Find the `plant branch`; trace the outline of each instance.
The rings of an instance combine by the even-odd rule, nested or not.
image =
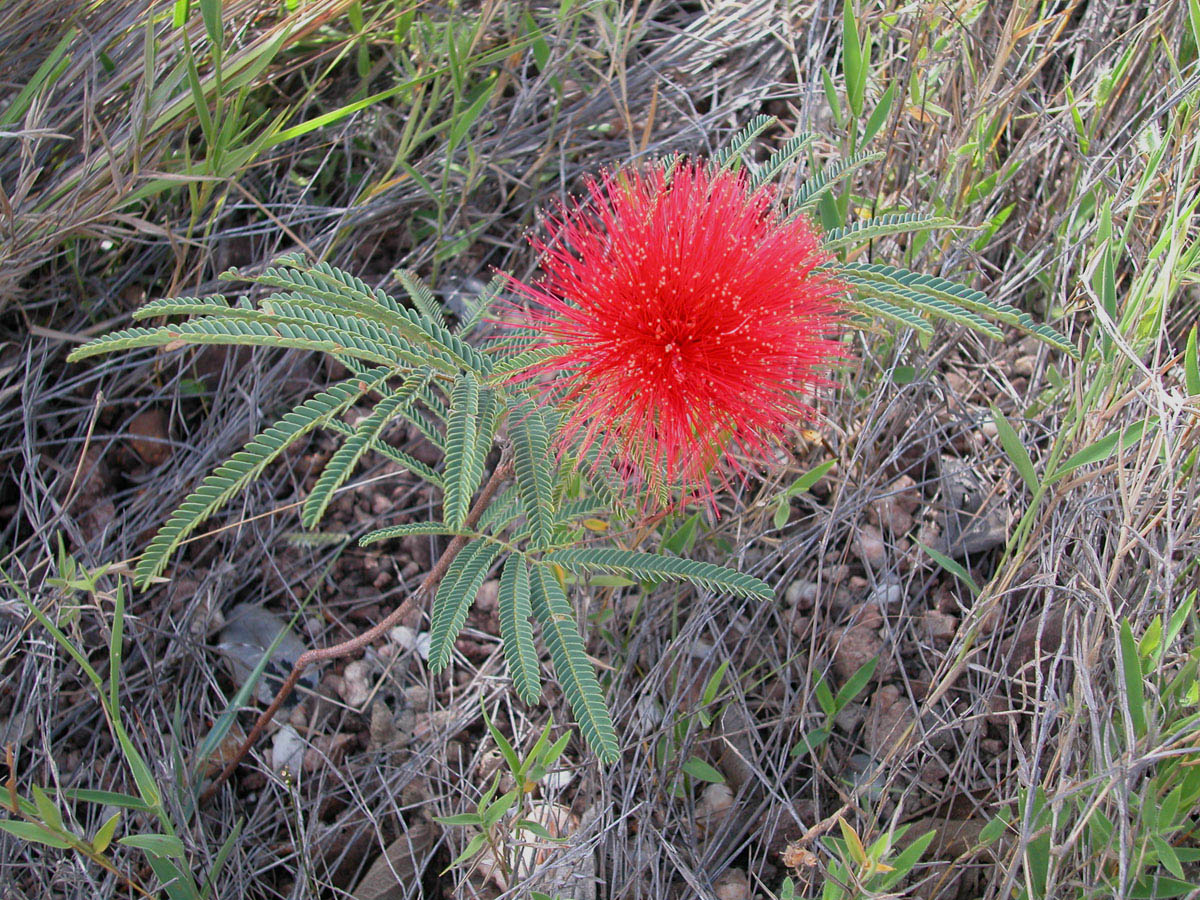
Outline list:
[[[383,619],[353,638],[326,648],[309,650],[297,658],[288,676],[266,710],[260,714],[253,727],[238,750],[215,779],[200,796],[199,801],[202,805],[208,802],[224,782],[228,780],[296,685],[305,670],[312,664],[344,657],[366,646],[413,612],[435,589],[457,554],[469,539],[459,534],[453,538],[424,580],[412,594]],[[469,530],[475,526],[505,480],[511,475],[513,467],[510,449],[506,445],[498,464],[476,500],[464,524],[463,530]]]

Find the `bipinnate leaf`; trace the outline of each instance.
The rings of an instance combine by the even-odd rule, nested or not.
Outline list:
[[[351,378],[332,386],[301,404],[251,440],[239,451],[205,478],[170,517],[154,537],[139,561],[135,571],[135,581],[143,587],[163,572],[170,556],[194,529],[262,473],[268,465],[301,437],[322,426],[344,411],[375,387],[382,384],[388,373],[385,369],[374,370],[374,381]]]
[[[988,297],[984,292],[938,276],[913,272],[906,269],[874,263],[848,262],[837,265],[838,277],[855,287],[860,287],[867,283],[875,283],[875,289],[864,291],[875,296],[887,297],[886,291],[903,289],[902,296],[920,302],[931,300],[941,303],[930,315],[942,315],[937,309],[957,308],[964,309],[1012,326],[1077,359],[1079,353],[1067,338],[1050,326],[1035,321],[1028,314],[1005,302]],[[971,320],[963,318],[962,323],[975,328]]]
[[[710,563],[615,548],[573,548],[546,553],[541,558],[542,564],[555,564],[573,572],[582,573],[592,571],[625,576],[637,579],[688,581],[702,588],[715,592],[723,591],[737,596],[773,599],[774,593],[770,586],[758,578]]]
[[[355,428],[352,434],[329,459],[303,506],[302,523],[307,529],[315,528],[326,511],[335,491],[347,480],[362,457],[378,440],[382,432],[394,419],[402,408],[409,406],[418,387],[431,376],[431,372],[427,369],[411,374],[398,389],[387,394]]]
[[[571,707],[584,738],[604,763],[616,762],[620,755],[615,730],[593,667],[588,657],[570,605],[556,577],[545,565],[535,565],[531,574],[531,602],[533,613],[540,625],[544,641],[550,653],[558,680]]]
[[[978,314],[933,295],[912,290],[898,284],[889,284],[860,277],[848,271],[838,273],[838,278],[861,297],[873,298],[897,306],[913,310],[924,316],[947,319],[984,334],[996,340],[1003,340],[1004,332]]]
[[[876,297],[860,296],[848,298],[843,302],[849,310],[861,313],[870,319],[876,317],[884,319],[904,327],[910,328],[922,335],[929,336],[933,334],[933,329],[921,316],[911,310],[896,306]]]
[[[773,182],[786,166],[790,164],[805,148],[815,140],[816,135],[812,133],[802,132],[795,135],[773,152],[767,161],[759,170],[755,172],[750,181],[750,187],[752,191]]]
[[[425,318],[431,321],[439,321],[442,317],[442,308],[430,289],[416,273],[407,269],[395,270],[395,275],[418,310]]]
[[[712,165],[715,170],[728,169],[733,170],[738,168],[742,156],[750,147],[755,139],[777,121],[774,117],[763,114],[755,116],[740,130],[731,138],[727,145],[717,152],[712,159]]]
[[[484,355],[451,332],[437,316],[426,315],[423,311],[405,308],[382,290],[369,287],[361,279],[325,263],[305,267],[288,259],[286,266],[270,268],[262,275],[247,279],[255,283],[294,289],[298,292],[390,326],[415,344],[444,355],[461,368],[484,372],[490,370],[490,362]],[[222,277],[237,278],[242,276],[235,270]]]
[[[479,485],[482,476],[484,448],[481,455],[478,438],[479,408],[479,384],[471,373],[467,372],[460,376],[452,391],[450,415],[446,431],[446,446],[443,476],[445,486],[444,501],[444,520],[450,528],[461,528],[469,513],[471,497]]]
[[[911,213],[889,214],[858,221],[846,226],[829,230],[821,244],[828,251],[856,245],[884,236],[953,226],[955,220],[944,217],[929,217]]]
[[[443,522],[419,522],[394,525],[375,530],[359,538],[359,546],[365,546],[385,540],[415,535],[436,535],[453,536],[462,533],[448,527]]]
[[[455,641],[465,622],[469,610],[492,564],[501,551],[501,545],[493,541],[481,540],[467,544],[454,559],[437,590],[431,613],[430,649],[429,664],[431,672],[439,672],[449,663]]]
[[[534,548],[546,547],[551,543],[555,521],[553,502],[553,477],[549,435],[541,408],[535,404],[526,402],[515,406],[509,416],[509,435],[512,442],[514,470],[518,490],[532,534],[531,543]]]
[[[538,656],[535,647],[530,618],[532,613],[530,579],[526,562],[521,554],[513,553],[505,562],[500,581],[498,599],[498,610],[500,629],[506,661],[517,694],[526,703],[535,704],[541,696]]]
[[[370,441],[370,449],[394,462],[439,489],[443,489],[443,481],[441,476],[426,464],[407,453],[391,446],[380,438]],[[329,430],[337,432],[347,437],[354,436],[355,430],[337,418],[327,423]],[[396,411],[408,421],[421,418],[419,415],[413,416],[404,415],[403,410]]]
[[[805,211],[809,207],[816,203],[823,193],[839,181],[847,177],[859,168],[869,163],[883,158],[884,153],[862,151],[844,159],[830,164],[822,172],[808,178],[791,197],[789,203],[789,212],[793,214]]]

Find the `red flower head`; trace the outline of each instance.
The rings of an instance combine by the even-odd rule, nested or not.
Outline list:
[[[588,183],[588,200],[562,210],[562,221],[550,220],[553,236],[530,241],[542,255],[543,279],[527,285],[513,279],[512,286],[534,304],[522,313],[522,331],[536,335],[535,345],[562,351],[525,372],[523,377],[556,375],[566,415],[564,433],[588,446],[598,440],[641,467],[651,477],[711,495],[707,473],[736,450],[755,456],[781,441],[788,426],[812,415],[800,393],[818,382],[841,349],[831,335],[838,323],[837,283],[816,268],[825,260],[816,231],[803,217],[784,218],[775,207],[771,189],[750,190],[746,177],[694,161],[625,170]]]

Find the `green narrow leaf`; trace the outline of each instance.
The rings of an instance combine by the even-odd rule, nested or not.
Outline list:
[[[619,758],[619,749],[615,730],[593,667],[588,657],[570,605],[558,581],[545,566],[534,566],[531,580],[531,600],[533,612],[541,627],[543,637],[552,657],[556,674],[585,739],[603,763],[613,763]]]
[[[91,803],[101,805],[108,805],[143,811],[147,811],[147,805],[141,799],[128,794],[108,791],[84,789],[67,789],[62,792],[64,797],[70,801]]]
[[[498,80],[498,75],[493,74],[489,76],[485,82],[476,89],[475,95],[469,104],[454,116],[447,138],[447,152],[452,153],[466,136],[473,124],[490,100]]]
[[[460,376],[452,391],[450,416],[446,432],[446,449],[443,476],[445,484],[444,507],[444,520],[449,527],[459,530],[464,524],[470,509],[470,501],[482,478],[483,460],[479,453],[477,433],[479,414],[479,385],[472,373],[466,372]]]
[[[429,669],[435,673],[440,672],[450,661],[454,643],[465,623],[468,612],[492,564],[503,548],[498,544],[487,540],[471,542],[458,553],[438,588],[434,599],[431,615]]]
[[[911,871],[932,842],[936,835],[936,830],[931,830],[917,838],[890,862],[893,870],[885,876],[880,886],[881,890],[886,891],[895,885]]]
[[[111,843],[118,825],[123,814],[118,811],[103,823],[97,831],[91,842],[92,848],[99,853],[104,853]]]
[[[161,857],[185,860],[186,853],[182,843],[177,837],[160,834],[142,834],[140,835],[130,835],[120,838],[116,843],[136,848]]]
[[[549,435],[542,409],[533,403],[521,403],[514,407],[509,417],[509,435],[512,442],[515,479],[531,532],[531,543],[534,548],[546,547],[551,544],[555,523],[552,463]]]
[[[1147,431],[1153,432],[1157,427],[1157,416],[1137,422],[1118,432],[1113,432],[1100,439],[1074,454],[1061,464],[1047,481],[1053,483],[1073,471],[1085,465],[1105,461],[1120,449],[1128,449],[1140,441]]]
[[[704,562],[613,548],[579,548],[555,551],[545,554],[541,559],[542,564],[555,564],[577,573],[595,571],[649,580],[667,579],[690,582],[704,589],[716,592],[724,591],[743,597],[774,598],[774,591],[762,580],[728,568]]]
[[[244,818],[239,818],[225,840],[219,848],[210,867],[200,894],[201,900],[208,900],[212,895],[219,876],[224,867],[233,848],[238,843],[245,820]]]
[[[65,832],[65,824],[60,810],[41,787],[35,784],[30,788],[38,814],[43,822],[57,832]]]
[[[535,704],[541,696],[538,655],[536,651],[530,619],[532,614],[529,573],[523,556],[514,552],[506,560],[500,581],[498,600],[498,614],[503,647],[510,675],[518,696],[528,704]]]
[[[77,28],[71,27],[67,31],[0,116],[0,127],[15,126],[25,115],[39,92],[54,82],[70,62],[68,52],[76,43],[79,33]]]
[[[821,463],[795,480],[783,493],[784,497],[790,498],[806,492],[812,488],[825,474],[831,470],[836,463],[834,458]]]
[[[875,109],[865,125],[862,140],[863,145],[869,144],[886,121],[891,111],[896,92],[896,82],[893,81],[886,89]]]
[[[1143,737],[1147,730],[1143,676],[1136,645],[1128,619],[1124,619],[1121,624],[1119,636],[1122,675],[1125,688],[1126,703],[1136,737]]]
[[[1184,361],[1185,365],[1185,385],[1190,396],[1200,395],[1200,350],[1197,345],[1197,332],[1198,328],[1194,326],[1187,338]],[[1193,0],[1193,2],[1200,2],[1200,0]]]
[[[1040,485],[1034,465],[1030,456],[1013,427],[999,409],[992,405],[991,410],[1001,444],[1005,451],[1029,489],[1031,493],[1036,493]]]
[[[865,663],[856,670],[839,690],[833,701],[834,711],[831,715],[835,716],[865,688],[874,674],[878,661],[876,657]]]
[[[67,849],[72,846],[71,842],[37,823],[11,820],[0,820],[0,829],[9,833],[23,840],[48,846],[59,849]]]
[[[852,0],[843,0],[843,27],[842,58],[848,104],[855,117],[861,116],[867,76],[866,65],[863,56],[863,45],[860,40]]]
[[[397,416],[402,409],[411,405],[415,392],[432,374],[426,369],[411,374],[398,389],[385,395],[368,415],[358,423],[349,439],[330,457],[302,508],[302,525],[309,529],[315,528],[323,517],[336,491],[350,476],[362,457],[378,440],[383,431]]]
[[[959,563],[942,553],[916,540],[916,545],[936,562],[943,569],[960,579],[971,591],[974,596],[980,594],[980,588],[968,571]]]
[[[685,760],[681,767],[682,771],[691,777],[703,782],[714,783],[725,783],[725,777],[711,765],[698,757],[693,756]]]

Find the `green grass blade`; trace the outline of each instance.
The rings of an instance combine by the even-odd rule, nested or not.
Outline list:
[[[1040,484],[1032,459],[1020,439],[1015,430],[1000,410],[993,406],[991,411],[1001,445],[1017,470],[1031,493],[1035,493],[1039,490]]]

